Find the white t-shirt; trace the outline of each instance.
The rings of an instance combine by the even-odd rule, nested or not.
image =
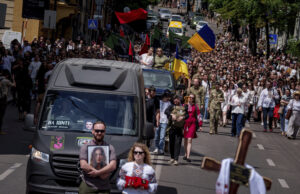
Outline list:
[[[205,97],[208,98],[209,98],[209,88],[206,87],[208,87],[208,83],[206,81],[202,80],[202,85],[205,89],[206,90]]]
[[[152,66],[154,62],[153,60],[153,56],[148,56],[148,53],[145,53],[140,56],[141,58],[141,60],[139,61],[146,63],[148,66]]]
[[[28,69],[31,73],[30,74],[31,78],[34,79],[35,79],[39,68],[40,68],[41,64],[41,63],[39,60],[38,62],[32,61],[29,66]]]
[[[294,69],[292,69],[290,74],[290,78],[291,78],[296,75],[297,71]]]
[[[165,111],[171,104],[169,101],[165,102],[161,100],[160,101],[160,123],[168,123],[168,119],[166,113],[165,115]]]

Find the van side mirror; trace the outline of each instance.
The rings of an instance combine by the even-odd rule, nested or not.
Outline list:
[[[35,132],[36,130],[36,128],[34,124],[34,115],[32,114],[27,114],[25,117],[25,121],[24,130],[26,131]]]
[[[155,135],[154,127],[153,123],[147,122],[146,123],[146,132],[145,133],[146,139],[153,139]]]

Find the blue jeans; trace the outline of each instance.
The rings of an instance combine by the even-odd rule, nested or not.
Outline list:
[[[285,132],[285,119],[286,111],[286,107],[283,107],[283,113],[282,114],[278,114],[280,115],[280,119],[281,131],[284,132]]]
[[[267,116],[269,116],[269,129],[272,129],[272,125],[273,117],[274,108],[263,108],[263,121],[265,131],[267,128]]]
[[[236,136],[235,135],[239,136],[241,131],[243,128],[243,122],[244,114],[238,113],[240,114],[233,113],[232,116],[232,131],[231,129],[232,136]]]
[[[167,126],[167,123],[160,123],[160,124],[156,131],[155,132],[155,137],[154,139],[155,143],[155,147],[158,149],[163,151],[164,150],[165,138],[165,134]]]
[[[208,119],[208,113],[207,108],[208,110],[209,97],[205,97],[204,101],[205,107],[204,105],[205,112],[204,110],[204,115],[203,119]]]

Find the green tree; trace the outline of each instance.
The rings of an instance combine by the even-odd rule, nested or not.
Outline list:
[[[288,41],[287,48],[287,53],[291,54],[293,57],[297,57],[299,62],[300,60],[300,40],[296,41],[296,40],[291,39]]]
[[[210,0],[210,8],[217,12],[221,14],[224,19],[230,19],[233,24],[233,32],[236,40],[238,40],[239,33],[235,31],[240,25],[249,27],[249,47],[253,55],[256,55],[257,41],[257,30],[261,28],[265,27],[265,36],[269,37],[270,28],[277,29],[278,32],[285,33],[289,36],[293,33],[294,29],[297,11],[299,11],[300,7],[300,0]],[[267,49],[267,57],[269,57],[270,51],[269,39],[267,37],[266,51]]]

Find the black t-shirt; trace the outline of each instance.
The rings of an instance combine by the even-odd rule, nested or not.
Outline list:
[[[159,101],[157,97],[153,97],[155,98],[147,98],[146,101],[146,117],[147,121],[152,123],[155,124],[156,122],[156,112],[159,108]]]

